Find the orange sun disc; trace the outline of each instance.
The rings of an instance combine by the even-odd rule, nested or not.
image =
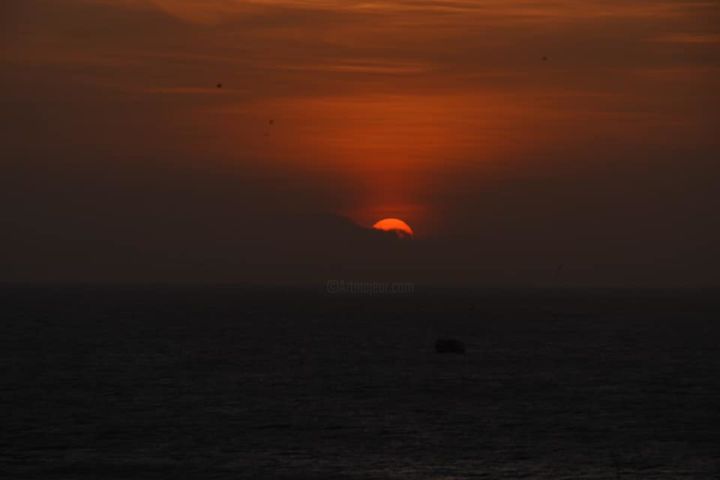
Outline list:
[[[395,218],[387,218],[376,222],[373,226],[374,229],[385,231],[392,232],[402,238],[413,237],[414,233],[411,227],[405,222],[399,219]]]

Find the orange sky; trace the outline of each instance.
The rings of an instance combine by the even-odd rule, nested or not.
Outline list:
[[[556,194],[587,206],[603,205],[602,218],[617,218],[612,199],[587,197],[585,192],[608,192],[614,181],[628,195],[629,211],[653,204],[653,212],[670,208],[647,191],[686,175],[687,190],[706,188],[707,167],[718,159],[720,107],[720,4],[714,0],[393,0],[373,3],[352,0],[11,0],[0,7],[5,177],[34,184],[37,203],[27,209],[40,211],[55,190],[73,191],[72,181],[94,175],[95,182],[113,178],[149,179],[143,187],[171,181],[154,176],[197,176],[179,191],[211,192],[214,180],[202,176],[223,176],[238,191],[226,193],[229,203],[252,197],[240,210],[253,214],[315,212],[345,216],[364,226],[393,215],[408,220],[420,237],[465,236],[471,242],[499,220],[492,206],[505,201],[507,217],[536,218],[534,207]],[[649,172],[631,194],[634,174]],[[52,171],[68,176],[64,184],[54,183]],[[597,229],[623,228],[609,220]],[[111,174],[98,180],[97,169]]]

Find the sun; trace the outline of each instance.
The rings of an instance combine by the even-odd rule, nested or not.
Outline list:
[[[386,218],[376,222],[373,226],[374,229],[395,233],[399,238],[414,238],[414,233],[411,227],[405,222],[396,218]]]

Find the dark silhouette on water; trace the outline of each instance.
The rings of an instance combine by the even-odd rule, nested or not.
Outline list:
[[[443,354],[447,353],[456,354],[464,354],[466,350],[464,343],[459,340],[455,339],[447,338],[441,338],[436,341],[435,346],[436,353]]]

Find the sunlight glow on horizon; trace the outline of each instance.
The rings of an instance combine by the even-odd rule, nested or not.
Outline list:
[[[71,139],[76,131],[89,132],[88,139],[107,149],[106,141],[118,142],[117,151],[154,158],[157,152],[171,152],[168,162],[247,176],[289,175],[334,199],[328,208],[364,224],[380,215],[398,215],[415,223],[424,232],[449,216],[438,197],[456,200],[493,187],[493,177],[547,176],[560,162],[584,162],[585,153],[610,146],[620,154],[659,144],[664,149],[715,146],[707,107],[717,96],[720,68],[717,59],[719,9],[717,2],[660,0],[539,1],[511,2],[500,0],[391,0],[384,2],[333,0],[59,0],[9,8],[21,29],[8,28],[3,52],[12,71],[5,82],[15,105],[48,105],[48,112],[67,111],[61,119],[48,116],[46,123],[53,139]],[[107,18],[114,18],[114,28],[90,28]],[[138,128],[130,143],[124,134]]]

